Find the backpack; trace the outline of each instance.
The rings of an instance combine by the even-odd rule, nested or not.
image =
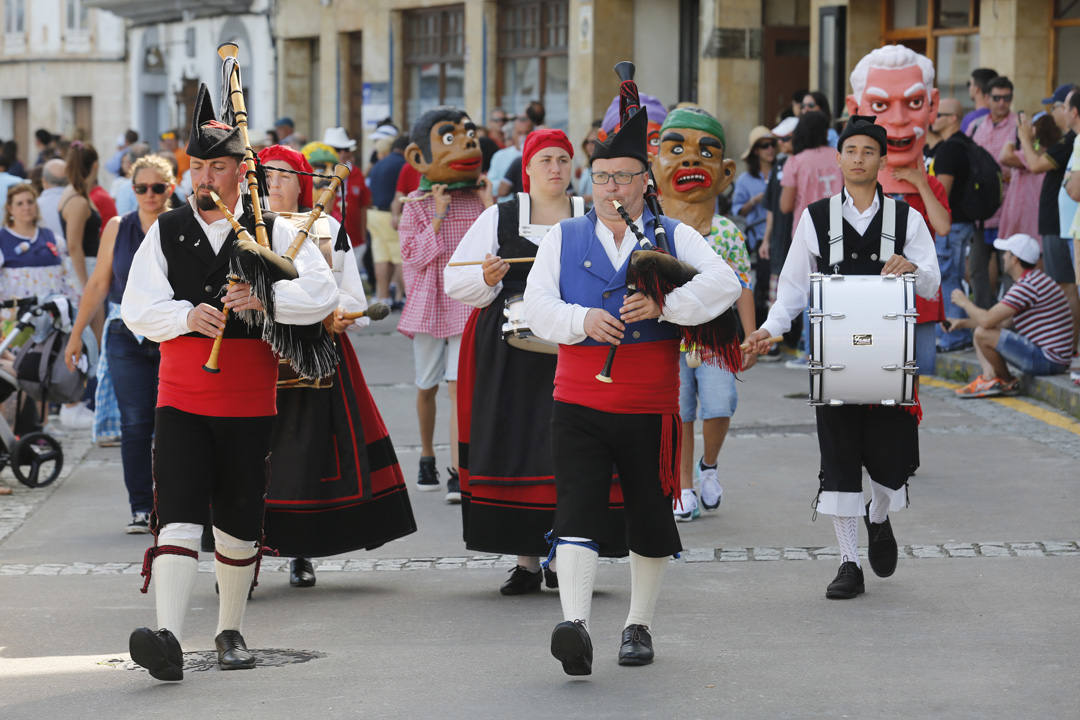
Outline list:
[[[957,209],[973,222],[984,221],[993,216],[1002,203],[1003,186],[1000,167],[991,154],[963,133],[953,134],[963,145],[968,172],[965,184],[959,188],[959,201],[953,209]]]
[[[35,400],[62,403],[78,402],[84,396],[88,373],[77,366],[74,372],[68,370],[62,356],[70,334],[54,328],[41,338],[36,334],[20,347],[16,355],[13,365],[19,388]],[[83,338],[85,343],[88,339],[85,332]],[[94,339],[91,332],[89,339]]]

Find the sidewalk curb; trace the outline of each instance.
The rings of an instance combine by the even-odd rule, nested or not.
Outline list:
[[[1070,380],[1068,373],[1060,375],[1050,376],[1034,376],[1019,374],[1021,394],[1044,402],[1080,420],[1080,388]],[[966,382],[980,374],[980,366],[973,351],[961,352],[938,353],[935,371],[937,376]]]

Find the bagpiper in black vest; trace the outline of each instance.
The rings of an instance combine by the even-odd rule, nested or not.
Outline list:
[[[902,255],[906,236],[906,227],[910,206],[905,202],[885,197],[879,183],[876,190],[880,209],[861,236],[839,212],[848,195],[845,190],[833,197],[820,200],[809,205],[808,209],[818,240],[818,272],[849,275],[879,275],[888,257],[888,250],[882,246],[891,242],[894,253]],[[884,216],[888,204],[895,208],[894,232],[883,237]],[[836,237],[831,237],[832,215],[838,215],[837,220],[842,221],[842,233],[836,233]]]

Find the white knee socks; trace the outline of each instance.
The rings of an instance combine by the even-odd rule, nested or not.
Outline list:
[[[158,629],[168,629],[181,643],[185,617],[196,578],[198,563],[196,558],[172,554],[162,554],[153,559],[152,574]],[[171,537],[167,537],[164,529],[158,539],[159,545],[172,545],[198,552],[200,540]]]
[[[858,528],[859,518],[834,516],[833,520],[840,551],[842,562],[852,562],[861,567],[858,554]]]
[[[215,570],[219,591],[219,618],[216,633],[220,634],[223,630],[240,630],[250,589],[255,574],[255,563],[239,566],[229,565],[215,558]],[[216,552],[232,560],[248,560],[256,555],[256,542],[238,539],[214,527]]]
[[[556,550],[559,580],[559,595],[565,621],[584,620],[587,627],[590,619],[592,594],[598,566],[598,552],[589,548],[569,543],[560,543]]]
[[[629,555],[631,574],[631,587],[630,608],[624,627],[634,624],[650,626],[652,621],[661,586],[662,578],[668,564],[668,557],[655,558],[642,556],[631,551]]]
[[[890,507],[891,500],[884,487],[875,482],[871,482],[871,502],[869,508],[869,519],[871,523],[878,524],[883,523],[887,518]]]

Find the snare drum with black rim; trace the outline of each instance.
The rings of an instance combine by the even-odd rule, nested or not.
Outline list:
[[[549,354],[558,354],[558,344],[537,337],[530,329],[524,312],[523,294],[516,294],[508,297],[505,302],[503,313],[507,320],[502,326],[502,337],[510,346],[525,351]]]
[[[914,405],[914,383],[918,369],[915,362],[915,326],[919,317],[915,307],[915,275],[829,275],[813,273],[811,279],[809,372],[810,376],[810,404],[815,405],[870,404],[893,405]]]

